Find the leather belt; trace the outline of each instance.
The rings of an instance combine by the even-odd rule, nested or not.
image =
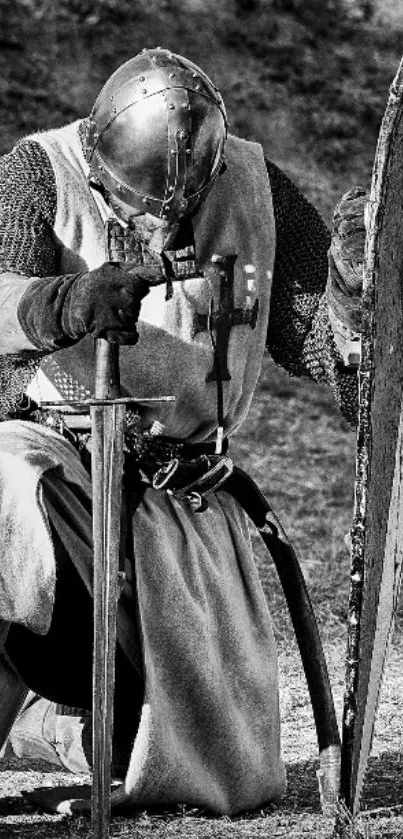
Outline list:
[[[134,415],[132,423],[128,427],[125,436],[125,473],[126,479],[132,476],[136,483],[141,482],[146,489],[147,484],[157,490],[164,490],[190,506],[194,512],[201,512],[208,507],[207,495],[215,491],[227,480],[233,469],[232,460],[224,454],[228,447],[228,440],[223,441],[223,455],[215,455],[215,443],[190,443],[176,438],[172,438],[139,429],[137,421],[138,417]],[[39,407],[31,400],[19,412],[18,417],[35,422],[56,431],[71,442],[79,452],[85,466],[90,469],[89,451],[90,439],[90,429],[84,429],[82,424],[83,416],[79,416],[80,423],[77,428],[77,415]]]
[[[165,491],[190,506],[194,512],[202,512],[208,506],[207,495],[217,490],[227,479],[233,468],[232,460],[225,454],[229,444],[225,440],[224,455],[215,455],[215,443],[207,443],[193,444],[173,438],[164,437],[160,435],[156,436],[148,432],[138,435],[134,434],[134,442],[129,428],[126,441],[127,446],[125,471],[127,476],[133,470],[144,484],[151,486],[156,490]]]
[[[218,490],[225,482],[233,471],[233,462],[228,456],[207,455],[203,455],[198,458],[189,460],[178,457],[173,459],[165,465],[161,466],[152,476],[150,482],[155,490],[164,490],[179,500],[187,504],[195,512],[202,512],[208,507],[208,494]]]

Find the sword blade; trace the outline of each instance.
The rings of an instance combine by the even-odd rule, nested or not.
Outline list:
[[[125,413],[125,404],[91,406],[92,434],[93,529],[94,557],[94,643],[93,666],[93,761],[92,814],[93,832],[95,839],[107,839],[109,835],[113,722],[113,710],[115,675],[116,626],[120,549],[122,493],[123,461],[123,440]]]

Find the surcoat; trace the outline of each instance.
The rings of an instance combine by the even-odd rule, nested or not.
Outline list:
[[[144,425],[156,418],[164,425],[164,434],[197,442],[212,439],[216,428],[216,390],[214,384],[206,381],[213,365],[211,338],[207,329],[198,326],[208,316],[212,302],[214,311],[220,306],[220,275],[211,260],[214,255],[237,255],[234,271],[234,310],[250,311],[258,300],[258,316],[254,328],[247,324],[231,328],[227,351],[227,363],[231,378],[225,385],[225,433],[230,435],[246,416],[259,374],[266,341],[275,246],[275,231],[270,186],[261,146],[230,136],[227,150],[227,171],[219,179],[193,221],[197,263],[205,276],[175,284],[172,299],[165,301],[165,286],[154,287],[143,301],[140,316],[138,346],[121,350],[121,379],[124,390],[137,396],[168,394],[176,396],[175,404],[144,412]],[[106,260],[104,224],[110,212],[99,193],[89,190],[87,182],[88,168],[82,154],[77,123],[62,129],[35,135],[50,157],[56,177],[57,207],[54,231],[60,254],[60,275],[95,268]],[[93,342],[86,339],[74,347],[46,357],[37,383],[39,394],[46,399],[46,378],[64,396],[89,395],[93,385]]]
[[[230,814],[257,807],[282,794],[286,785],[280,751],[277,660],[269,612],[254,562],[247,522],[242,510],[224,491],[215,493],[206,511],[197,515],[176,498],[148,488],[132,522],[136,585],[146,683],[143,711],[124,785],[126,791],[139,806],[180,802]],[[196,258],[203,276],[174,284],[174,295],[166,301],[164,286],[153,288],[141,306],[138,345],[121,349],[121,381],[125,391],[139,397],[173,395],[176,402],[142,410],[141,421],[145,429],[158,419],[165,435],[196,443],[213,441],[217,426],[217,390],[210,374],[213,363],[212,337],[204,325],[209,312],[220,307],[221,283],[213,256],[236,254],[233,289],[233,310],[257,310],[256,323],[233,324],[225,351],[230,379],[224,383],[224,430],[229,438],[246,416],[260,370],[266,340],[275,247],[274,222],[269,181],[260,145],[229,137],[226,169],[194,219]],[[0,489],[7,500],[7,517],[0,516],[1,545],[0,617],[45,633],[50,623],[55,569],[41,478],[48,469],[60,476],[60,492],[63,497],[63,482],[76,483],[90,497],[90,481],[72,446],[54,432],[16,421],[0,425]],[[57,207],[54,231],[60,274],[84,271],[101,265],[106,259],[104,224],[110,212],[99,194],[88,188],[88,168],[81,150],[78,122],[64,128],[33,135],[49,156],[56,177]],[[41,399],[90,395],[93,378],[93,341],[86,338],[73,347],[47,356],[30,387],[31,396]],[[69,537],[69,527],[64,533],[69,553],[87,587],[91,587],[90,552],[77,548],[81,541]],[[28,538],[21,532],[25,513],[18,501],[18,474],[24,482],[24,506],[31,511]],[[32,596],[25,599],[18,580],[21,568]],[[91,525],[86,519],[80,532]]]

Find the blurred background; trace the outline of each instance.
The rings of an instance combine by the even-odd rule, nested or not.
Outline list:
[[[377,137],[391,82],[403,51],[403,5],[400,0],[167,0],[15,0],[0,0],[0,153],[5,153],[19,137],[38,129],[54,128],[87,113],[105,79],[123,62],[145,47],[163,46],[184,55],[200,65],[220,88],[227,105],[231,132],[261,143],[267,155],[297,183],[330,225],[333,206],[344,191],[356,184],[369,188]],[[296,545],[309,583],[324,636],[329,641],[340,639],[344,632],[348,592],[349,554],[344,540],[350,526],[353,506],[355,435],[341,417],[327,389],[305,380],[292,379],[266,358],[250,417],[233,444],[233,456],[258,479]],[[291,631],[275,573],[255,537],[254,541],[261,577],[270,603],[279,642],[289,641]]]

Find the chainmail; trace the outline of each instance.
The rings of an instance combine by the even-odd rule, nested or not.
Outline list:
[[[56,192],[54,175],[47,155],[37,142],[23,141],[14,150],[0,159],[0,271],[9,271],[29,276],[47,276],[56,274],[56,256],[52,233],[56,207]],[[43,353],[25,351],[17,354],[0,355],[0,420],[16,411],[22,395],[39,366]]]
[[[287,176],[272,163],[267,161],[272,190],[276,231],[276,249],[267,347],[274,360],[292,375],[305,376],[330,385],[342,412],[351,424],[355,422],[357,410],[357,377],[343,367],[335,346],[327,312],[327,306],[324,294],[327,276],[327,253],[330,243],[330,235],[319,214]],[[53,235],[57,197],[54,173],[46,152],[37,142],[28,139],[20,142],[14,150],[0,159],[0,271],[11,271],[30,276],[54,276],[58,273],[57,256]],[[42,356],[39,352],[0,356],[0,419],[14,411],[19,398],[39,365]]]
[[[356,371],[345,368],[335,344],[329,318],[325,291],[328,269],[327,251],[330,245],[330,234],[319,214],[287,176],[270,161],[266,161],[271,184],[276,230],[276,248],[267,343],[267,347],[274,361],[285,369],[290,375],[305,376],[329,385],[344,417],[352,426],[356,423],[358,407],[358,383]]]

